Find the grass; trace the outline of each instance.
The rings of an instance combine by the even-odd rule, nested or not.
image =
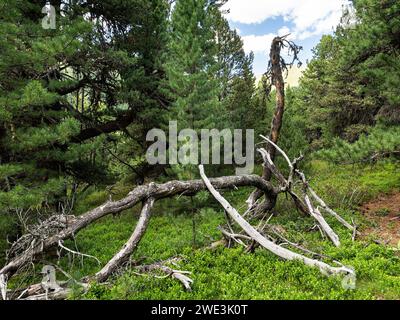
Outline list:
[[[257,249],[254,254],[247,254],[241,247],[232,248],[205,249],[209,244],[221,238],[217,227],[225,222],[223,213],[213,200],[203,194],[200,198],[196,218],[196,244],[193,243],[192,218],[186,210],[188,203],[185,198],[165,200],[158,202],[147,232],[132,259],[147,264],[179,255],[184,258],[178,268],[191,271],[194,282],[192,292],[185,291],[180,283],[170,278],[160,279],[148,276],[140,276],[128,270],[114,277],[108,285],[93,284],[88,293],[82,295],[77,292],[70,298],[83,299],[400,299],[400,261],[398,249],[378,245],[368,238],[353,243],[350,232],[329,217],[326,218],[341,238],[342,246],[337,249],[316,230],[310,231],[315,224],[311,218],[302,216],[281,196],[276,209],[278,214],[271,219],[271,223],[279,226],[287,238],[317,252],[323,253],[340,262],[355,269],[357,274],[356,290],[348,290],[343,287],[343,277],[326,277],[317,270],[305,266],[299,262],[286,262],[263,249]],[[361,229],[369,225],[357,210],[359,204],[384,193],[392,191],[400,186],[400,173],[392,163],[380,163],[371,168],[349,166],[340,168],[313,161],[307,173],[315,190],[348,221],[354,220]],[[139,208],[125,212],[119,217],[108,217],[80,232],[75,239],[79,251],[98,257],[103,265],[117,252],[130,235],[135,225]],[[95,260],[89,258],[70,260],[64,255],[59,264],[74,277],[78,279],[85,275],[95,273],[100,267]],[[76,210],[82,212],[103,202],[107,196],[99,191],[80,201]],[[250,190],[242,189],[224,194],[237,209],[242,206]],[[65,243],[73,249],[76,243],[69,241]]]
[[[390,209],[386,208],[382,208],[378,210],[374,213],[378,216],[381,217],[385,217],[389,215],[390,213]]]

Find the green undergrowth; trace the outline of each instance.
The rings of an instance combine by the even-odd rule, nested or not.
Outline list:
[[[307,267],[297,261],[291,262],[283,261],[266,250],[258,249],[252,254],[246,253],[242,247],[209,249],[210,244],[222,238],[217,228],[225,222],[224,213],[213,199],[204,195],[203,205],[197,208],[194,220],[196,233],[193,240],[193,217],[190,211],[186,212],[189,202],[183,197],[158,201],[147,231],[132,259],[142,264],[149,264],[177,256],[182,258],[178,269],[192,272],[191,277],[194,281],[192,291],[185,291],[181,284],[174,279],[139,275],[129,268],[115,276],[105,285],[93,284],[85,296],[76,291],[71,298],[78,299],[400,299],[400,261],[398,248],[392,248],[379,245],[367,237],[353,242],[351,232],[327,215],[328,221],[340,237],[342,244],[340,248],[334,247],[327,239],[323,239],[312,218],[301,215],[283,195],[279,199],[271,224],[279,227],[281,232],[287,239],[311,250],[329,256],[324,260],[333,265],[335,260],[356,269],[357,281],[355,290],[344,289],[343,276],[331,277],[324,276],[316,269]],[[370,225],[358,211],[358,205],[382,193],[397,191],[400,184],[399,168],[390,163],[381,163],[372,167],[338,167],[314,161],[306,172],[311,184],[320,195],[348,221],[356,223],[360,230]],[[136,207],[116,217],[107,217],[81,231],[74,241],[66,241],[65,245],[98,258],[103,266],[117,252],[132,233],[140,208]],[[101,268],[94,259],[64,256],[60,261],[59,265],[77,279],[88,274],[93,274]],[[103,202],[106,198],[105,192],[92,192],[77,204],[77,212],[81,213]],[[237,208],[243,212],[245,200],[251,189],[224,192],[224,196]],[[120,197],[129,189],[124,187]]]

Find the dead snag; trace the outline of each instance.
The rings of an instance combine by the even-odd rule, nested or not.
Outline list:
[[[275,37],[272,42],[270,52],[270,58],[267,71],[263,76],[263,83],[266,95],[268,96],[273,85],[276,89],[276,107],[271,126],[269,137],[273,143],[278,143],[285,109],[285,86],[283,73],[288,72],[288,68],[292,67],[297,62],[300,67],[301,63],[298,58],[298,55],[302,48],[291,41],[287,40],[288,35],[281,37]],[[263,194],[258,190],[256,190],[248,197],[247,203],[249,208],[253,208],[256,202]],[[292,61],[286,62],[281,55],[281,50],[288,47],[288,51],[293,57]],[[270,181],[272,173],[268,167],[264,167],[262,176],[266,181]],[[273,146],[267,145],[266,149],[269,153],[273,162],[275,160],[276,150]],[[264,204],[263,210],[267,209]]]

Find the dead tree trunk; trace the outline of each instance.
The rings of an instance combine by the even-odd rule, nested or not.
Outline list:
[[[285,109],[285,87],[282,68],[281,61],[282,38],[276,37],[272,42],[270,54],[270,71],[271,83],[275,86],[276,90],[276,107],[271,126],[270,135],[270,140],[276,144],[278,143],[280,133],[282,126],[283,117]],[[270,170],[266,167],[264,167],[263,174],[263,178],[268,181],[270,181],[272,174]],[[274,147],[269,144],[267,146],[267,150],[271,156],[271,160],[274,161],[276,152]]]
[[[276,106],[270,130],[269,139],[276,144],[278,143],[283,122],[283,118],[285,110],[285,86],[283,73],[288,71],[288,68],[292,66],[298,59],[298,54],[302,48],[297,46],[293,42],[286,40],[287,36],[282,37],[275,37],[272,42],[270,52],[270,59],[267,72],[263,75],[264,88],[268,96],[273,85],[276,90]],[[263,194],[258,190],[255,190],[246,201],[250,210],[254,207],[256,202]],[[293,55],[293,60],[288,64],[281,56],[281,50],[284,48],[288,48]],[[271,144],[267,144],[266,149],[270,156],[272,161],[275,161],[276,149]],[[267,181],[271,181],[272,173],[268,167],[264,167],[262,177]],[[258,206],[257,211],[264,211],[268,210],[268,198],[263,203]]]
[[[149,198],[144,204],[142,209],[141,214],[136,226],[135,230],[130,238],[119,252],[97,273],[95,277],[98,282],[103,282],[120,267],[123,263],[129,259],[131,255],[138,245],[144,234],[147,228],[148,223],[150,219],[151,211],[154,204],[154,198]]]

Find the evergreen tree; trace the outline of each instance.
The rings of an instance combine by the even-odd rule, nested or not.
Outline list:
[[[178,0],[175,5],[172,15],[169,44],[167,53],[168,59],[165,65],[169,88],[174,102],[171,108],[170,117],[175,117],[179,122],[179,128],[189,128],[197,130],[213,124],[212,114],[218,108],[218,88],[216,78],[216,73],[218,66],[215,60],[216,51],[215,40],[215,35],[212,29],[213,11],[218,9],[215,4],[205,0]]]
[[[199,135],[202,128],[215,128],[218,121],[219,103],[218,98],[219,94],[216,74],[218,67],[216,56],[217,50],[213,28],[213,15],[220,9],[216,3],[205,0],[181,0],[176,2],[171,18],[170,37],[168,44],[167,59],[165,66],[170,96],[173,101],[168,118],[178,121],[178,130],[189,128],[195,130]],[[191,165],[179,166],[175,165],[173,168],[180,178],[184,179],[193,178],[197,171],[196,167]],[[187,145],[190,141],[181,141],[180,146]]]
[[[385,126],[379,125],[371,129],[368,135],[364,134],[354,143],[349,143],[340,139],[335,139],[333,147],[327,150],[321,150],[317,155],[322,158],[336,163],[343,164],[366,163],[373,163],[379,160],[392,157],[395,159],[400,159],[400,128],[395,126],[388,128]]]
[[[165,101],[159,89],[163,74],[160,61],[169,5],[164,0],[150,1],[141,0],[117,1],[54,1],[56,16],[56,29],[44,29],[41,22],[44,16],[41,12],[47,1],[30,0],[26,1],[1,1],[0,38],[0,137],[0,210],[6,212],[21,208],[48,208],[57,209],[56,205],[74,192],[79,184],[111,183],[108,165],[109,156],[106,149],[115,138],[112,133],[119,131],[127,132],[129,126],[137,122],[137,132],[145,132],[154,125],[153,119],[145,116],[159,114],[162,109],[161,102]]]
[[[333,36],[324,36],[314,52],[314,57],[310,63],[300,83],[301,87],[299,94],[303,100],[305,112],[309,120],[307,124],[309,137],[315,147],[331,146],[334,138],[339,137],[353,143],[377,125],[395,126],[399,124],[400,105],[397,90],[400,84],[399,71],[399,36],[400,24],[398,19],[400,7],[397,1],[357,0],[353,1],[355,10],[352,17],[348,19],[349,13],[345,11],[343,20]]]
[[[222,105],[220,115],[222,122],[226,127],[239,129],[254,128],[254,122],[248,117],[252,115],[253,103],[253,99],[255,91],[255,78],[252,70],[252,66],[254,57],[253,53],[246,55],[243,48],[243,42],[237,31],[231,29],[228,22],[220,11],[216,11],[214,19],[214,26],[216,35],[217,49],[217,57],[219,69],[217,73],[220,91],[220,95],[219,99]]]

